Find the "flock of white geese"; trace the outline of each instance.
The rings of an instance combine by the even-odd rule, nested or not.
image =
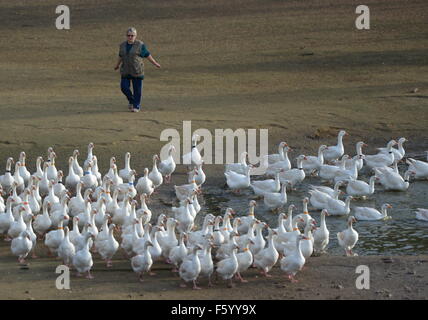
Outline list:
[[[167,213],[153,215],[147,204],[161,185],[170,183],[176,166],[173,156],[175,149],[171,145],[168,157],[162,160],[154,154],[152,170],[144,168],[144,175],[137,180],[137,173],[130,166],[131,153],[126,153],[124,168],[119,170],[114,156],[110,160],[109,170],[103,177],[99,171],[93,143],[89,144],[87,157],[81,168],[78,159],[79,151],[75,150],[69,158],[68,176],[55,166],[56,152],[49,147],[46,162],[41,156],[36,159],[36,171],[32,174],[26,169],[26,154],[22,151],[12,174],[13,158],[7,158],[5,175],[0,176],[0,232],[11,245],[11,251],[23,265],[30,252],[35,259],[36,242],[41,242],[48,248],[50,255],[60,257],[65,265],[75,268],[79,277],[85,272],[90,279],[94,255],[98,254],[110,268],[113,256],[120,248],[129,260],[133,270],[143,282],[143,273],[150,273],[154,263],[160,261],[170,264],[183,280],[181,287],[193,281],[193,288],[198,290],[197,279],[207,278],[210,286],[213,274],[233,284],[234,277],[245,283],[242,274],[250,267],[258,268],[265,276],[279,262],[281,270],[286,273],[291,281],[311,255],[325,252],[329,242],[329,233],[326,223],[326,215],[348,215],[347,228],[337,234],[338,242],[347,255],[355,255],[352,250],[358,240],[358,232],[352,227],[355,220],[378,220],[388,218],[387,211],[391,206],[386,203],[380,208],[354,207],[354,215],[350,215],[350,200],[374,195],[376,183],[381,184],[385,190],[407,191],[410,179],[428,179],[428,162],[407,158],[408,167],[403,176],[398,172],[397,162],[403,161],[405,153],[403,146],[406,139],[392,140],[375,155],[363,155],[362,148],[366,145],[359,141],[356,146],[356,155],[352,158],[344,154],[343,137],[348,134],[343,130],[338,133],[337,146],[320,145],[317,156],[298,155],[297,168],[293,168],[288,157],[289,147],[284,141],[279,144],[277,153],[264,157],[267,168],[265,175],[273,179],[251,180],[252,165],[247,164],[247,153],[242,153],[240,163],[226,165],[224,173],[228,187],[237,194],[243,189],[251,188],[267,208],[278,212],[278,226],[272,228],[255,217],[256,200],[250,200],[248,213],[234,218],[235,211],[230,207],[221,215],[204,214],[202,226],[195,226],[195,218],[202,209],[197,198],[207,177],[202,169],[203,161],[197,147],[198,136],[193,136],[191,153],[182,156],[190,162],[188,184],[173,187],[179,204]],[[310,185],[309,196],[303,199],[303,212],[293,216],[294,204],[282,213],[287,201],[287,190],[302,182],[307,175],[318,176],[321,181],[330,183],[333,188],[323,185]],[[367,167],[374,172],[368,183],[357,178],[362,167]],[[319,227],[308,211],[309,202],[315,210],[321,210]],[[420,208],[416,213],[416,219],[428,221],[428,210]],[[346,186],[346,200],[339,200],[341,186]]]

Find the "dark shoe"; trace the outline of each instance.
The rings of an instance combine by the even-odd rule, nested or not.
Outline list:
[[[128,109],[132,111],[133,107],[133,104],[128,104]]]

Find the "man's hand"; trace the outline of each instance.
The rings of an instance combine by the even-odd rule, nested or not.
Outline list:
[[[119,68],[119,66],[117,64],[114,68],[114,70],[118,70]]]

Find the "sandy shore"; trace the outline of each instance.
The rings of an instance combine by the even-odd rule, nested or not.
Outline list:
[[[354,26],[355,2],[350,0],[337,2],[297,1],[238,2],[218,1],[176,1],[172,4],[152,2],[137,3],[135,7],[122,5],[117,1],[69,1],[72,12],[72,29],[60,32],[54,28],[55,1],[49,0],[40,5],[35,3],[2,3],[0,7],[1,43],[10,43],[10,33],[21,40],[19,46],[6,46],[0,54],[0,115],[0,164],[9,156],[18,157],[20,151],[27,151],[29,170],[34,171],[36,156],[45,156],[48,147],[53,146],[58,155],[57,167],[66,168],[67,158],[77,147],[85,158],[87,143],[95,142],[101,172],[106,172],[109,158],[114,155],[121,165],[125,151],[133,151],[132,163],[139,175],[165,143],[158,139],[165,128],[181,130],[184,120],[192,120],[192,129],[205,128],[213,132],[217,128],[269,129],[269,151],[274,152],[279,141],[287,141],[294,150],[293,156],[303,153],[314,155],[320,143],[335,144],[338,129],[346,129],[350,135],[345,140],[345,150],[353,155],[356,142],[362,140],[370,145],[365,151],[370,154],[393,138],[404,136],[409,140],[405,145],[407,152],[418,156],[428,149],[427,81],[426,28],[427,14],[425,0],[397,1],[365,1],[371,9],[373,20],[369,32],[357,31]],[[334,299],[427,299],[427,256],[397,256],[389,263],[376,256],[350,258],[328,256],[312,258],[299,277],[299,284],[286,283],[278,268],[273,269],[273,278],[256,277],[255,269],[248,272],[248,282],[227,290],[223,284],[198,292],[178,288],[178,278],[164,265],[156,265],[156,274],[141,285],[130,270],[128,261],[116,257],[112,270],[107,270],[98,259],[94,267],[95,280],[72,278],[71,290],[58,291],[55,287],[55,267],[59,263],[42,253],[40,259],[30,260],[29,270],[20,269],[5,242],[0,242],[0,267],[1,299]],[[143,112],[132,114],[127,111],[127,104],[119,89],[119,75],[113,71],[118,45],[123,39],[123,34],[130,25],[136,26],[149,49],[161,64],[163,69],[157,70],[147,63]],[[371,290],[357,290],[355,267],[361,264],[369,265],[371,273]],[[207,175],[216,176],[223,171],[221,165],[207,167]],[[179,180],[183,178],[184,168],[178,168]]]

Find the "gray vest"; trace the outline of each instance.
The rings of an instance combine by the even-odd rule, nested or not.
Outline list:
[[[120,46],[119,55],[122,59],[121,69],[120,67],[121,76],[125,77],[127,76],[138,77],[142,77],[144,74],[144,69],[143,58],[140,56],[142,49],[143,42],[139,40],[136,40],[127,54],[126,50],[127,42],[128,41],[124,41]]]

